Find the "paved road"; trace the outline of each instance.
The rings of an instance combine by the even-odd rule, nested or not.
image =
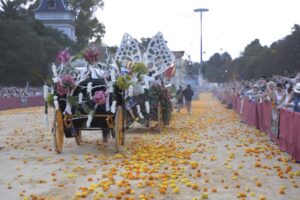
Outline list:
[[[52,149],[50,129],[45,126],[43,113],[43,108],[22,109],[0,112],[0,147],[5,147],[0,150],[0,189],[1,199],[11,200],[20,199],[122,199],[176,199],[180,200],[191,199],[273,199],[300,199],[300,165],[292,162],[287,154],[279,151],[278,147],[264,134],[240,122],[238,117],[233,111],[228,110],[209,94],[202,94],[200,101],[193,102],[193,112],[190,117],[184,109],[179,113],[174,113],[172,123],[160,134],[150,129],[131,129],[126,138],[126,146],[119,154],[115,154],[113,139],[107,145],[103,145],[100,132],[83,132],[84,145],[76,146],[74,139],[66,139],[64,150],[62,154],[55,154]]]

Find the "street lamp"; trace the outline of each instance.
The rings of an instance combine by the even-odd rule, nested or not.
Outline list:
[[[203,61],[202,54],[203,54],[202,51],[203,51],[202,46],[202,13],[205,12],[209,11],[208,9],[204,8],[197,8],[199,9],[194,9],[194,12],[199,12],[200,14],[200,65],[201,65]],[[200,67],[199,69],[199,77],[200,75]]]

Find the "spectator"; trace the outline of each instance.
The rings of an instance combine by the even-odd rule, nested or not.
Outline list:
[[[292,85],[288,87],[287,91],[287,95],[285,99],[285,101],[283,107],[289,110],[293,111],[293,106],[294,106],[292,101],[293,99],[293,95],[294,95],[293,91],[293,87]]]
[[[296,83],[293,89],[294,93],[293,99],[294,107],[294,112],[300,112],[300,82],[298,83]]]
[[[274,102],[275,104],[276,100],[276,96],[275,92],[276,90],[276,86],[275,82],[271,81],[270,80],[267,84],[267,88],[265,96],[266,96],[265,100],[270,102]]]
[[[1,86],[0,89],[0,98],[20,97],[25,95],[28,96],[40,96],[44,93],[41,91],[43,91],[42,87],[30,87],[26,88],[10,87],[5,87]]]
[[[282,108],[285,102],[285,101],[287,94],[287,93],[283,85],[284,84],[278,83],[276,85],[276,92],[275,90],[276,99],[275,104],[279,107],[277,108]]]

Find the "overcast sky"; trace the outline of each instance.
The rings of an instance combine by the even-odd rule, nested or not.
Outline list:
[[[143,37],[152,37],[159,31],[163,33],[164,39],[168,41],[168,46],[172,51],[179,50],[185,51],[187,55],[191,56],[192,61],[199,62],[200,58],[200,14],[192,11],[197,8],[206,8],[210,11],[203,13],[203,61],[208,60],[213,54],[217,52],[221,53],[227,51],[234,58],[238,57],[248,43],[257,38],[260,40],[261,44],[269,46],[271,43],[280,39],[291,33],[291,30],[294,24],[300,24],[300,0],[104,0],[105,5],[103,9],[97,12],[97,16],[102,23],[106,26],[106,33],[104,39],[104,43],[108,45],[120,45],[123,34],[126,32],[138,40]]]

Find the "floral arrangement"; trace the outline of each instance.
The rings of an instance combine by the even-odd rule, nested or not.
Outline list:
[[[169,124],[169,123],[171,119],[172,107],[171,96],[167,88],[158,84],[154,84],[156,85],[152,85],[149,89],[145,89],[145,93],[137,95],[136,96],[128,97],[126,105],[126,108],[129,113],[129,117],[130,117],[132,122],[134,122],[132,120],[137,120],[142,124],[146,122],[146,120],[157,120],[158,102],[161,102],[162,107],[163,121],[165,125]]]
[[[151,105],[155,105],[154,106],[155,109],[152,110],[157,110],[158,103],[160,100],[162,107],[163,121],[165,125],[168,125],[171,119],[171,115],[173,108],[171,99],[172,99],[170,94],[167,88],[158,84],[156,84],[151,87],[148,93]],[[157,116],[157,113],[155,112],[154,115]]]
[[[97,62],[100,55],[100,50],[94,47],[93,47],[86,49],[83,54],[85,59],[87,62],[92,64]]]
[[[133,101],[132,105],[128,106],[129,110],[134,108],[138,117],[145,120],[150,118],[155,119],[157,116],[157,110],[158,102],[161,102],[163,109],[163,120],[165,124],[168,124],[171,118],[172,105],[170,96],[167,89],[163,86],[157,85],[151,86],[155,80],[150,74],[148,66],[140,60],[139,62],[132,62],[116,60],[116,66],[111,65],[110,58],[105,61],[104,67],[100,63],[99,58],[102,52],[94,46],[81,51],[81,55],[74,56],[66,49],[58,52],[56,60],[57,64],[52,64],[53,80],[52,92],[48,95],[44,91],[44,98],[48,101],[49,105],[53,105],[57,109],[61,109],[64,114],[74,114],[78,116],[83,114],[88,115],[86,125],[89,128],[95,113],[104,108],[106,112],[115,113],[117,106],[117,93],[124,92],[126,95],[124,100],[129,102],[131,98],[137,97],[138,101]],[[156,72],[157,75],[162,72]]]
[[[108,94],[104,91],[99,91],[95,92],[95,93],[92,99],[97,105],[102,105],[106,103],[107,95]]]
[[[51,93],[48,93],[48,87],[44,86],[44,97],[48,104],[53,106],[57,109],[61,109],[64,114],[74,114],[78,116],[84,114],[88,115],[86,126],[89,127],[94,114],[96,113],[99,107],[105,105],[105,112],[114,112],[116,107],[114,91],[115,91],[116,83],[112,81],[116,79],[115,75],[121,77],[119,73],[111,73],[115,72],[113,67],[109,66],[103,69],[98,66],[100,51],[94,46],[83,51],[81,55],[74,56],[72,57],[70,52],[66,49],[58,52],[56,59],[57,64],[52,65],[53,78],[52,79],[52,89]],[[93,78],[93,73],[97,73],[98,82],[95,82]],[[113,105],[110,109],[109,98],[113,101]],[[80,66],[77,66],[79,62]]]
[[[56,61],[61,64],[65,64],[66,63],[70,60],[71,56],[70,52],[66,50],[61,50],[63,51],[59,51],[56,58]]]

